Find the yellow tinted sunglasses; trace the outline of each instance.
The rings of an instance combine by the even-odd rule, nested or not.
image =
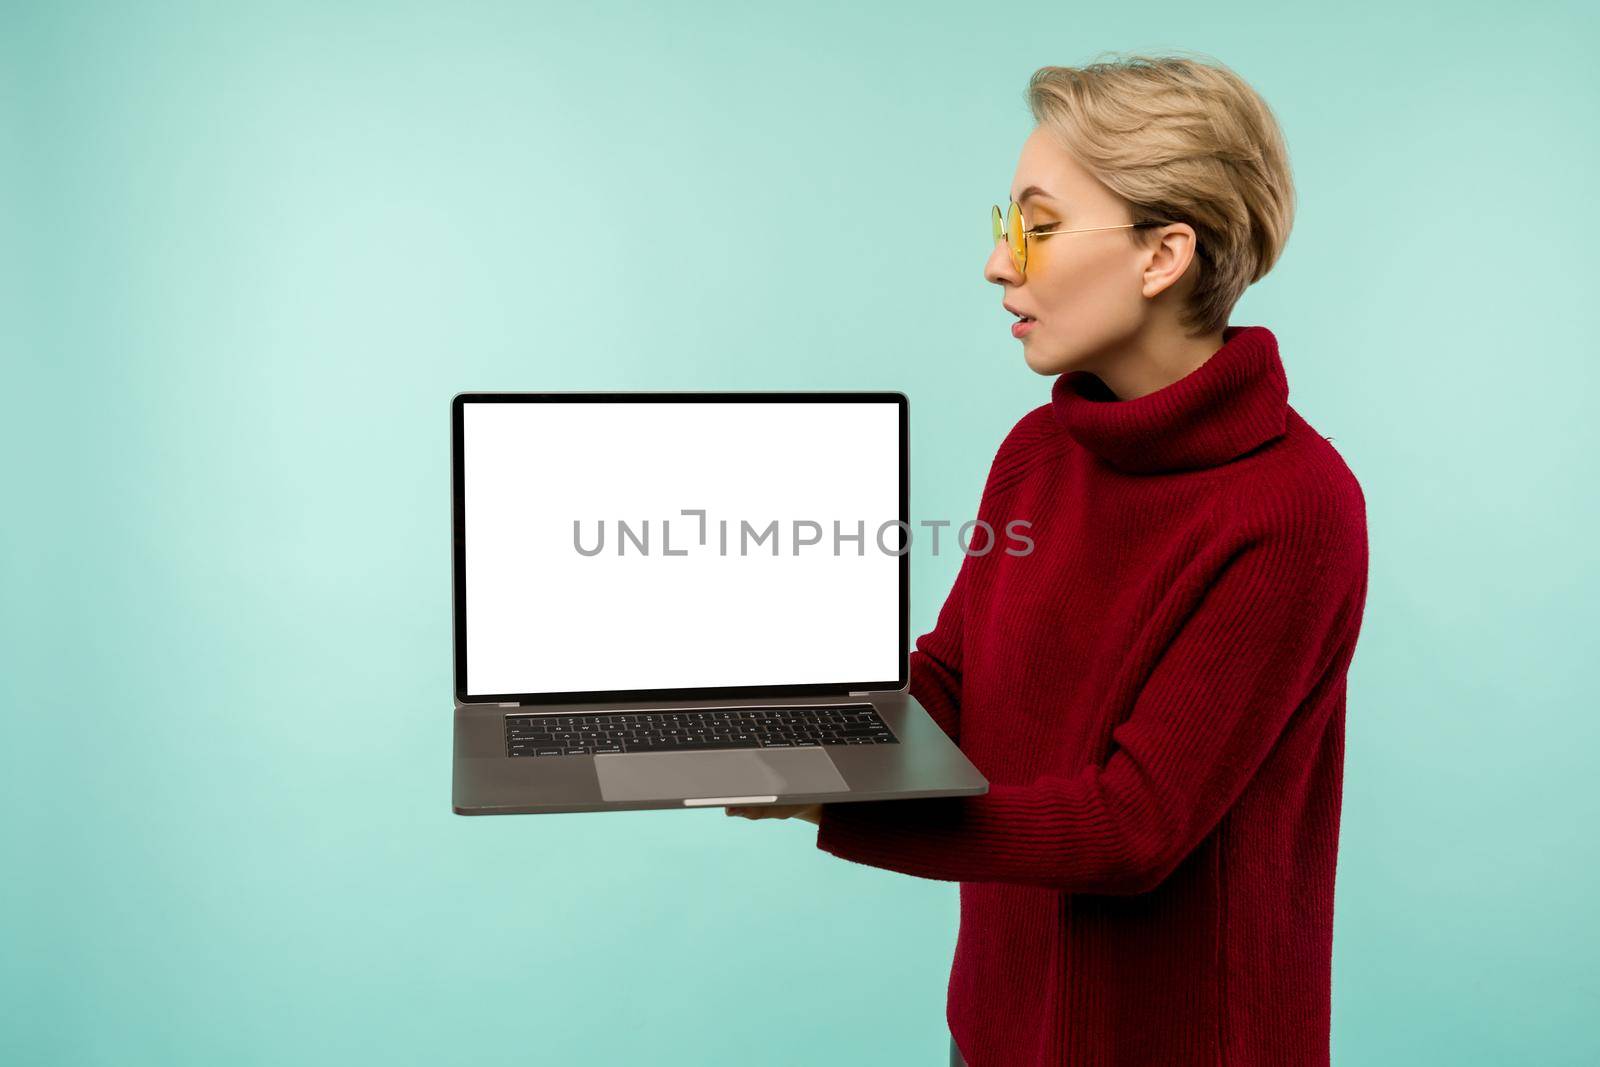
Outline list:
[[[1031,236],[1089,232],[1103,230],[1160,226],[1169,224],[1161,221],[1144,221],[1128,224],[1067,229],[1026,229],[1019,204],[1010,200],[1007,214],[1003,216],[998,205],[992,206],[992,230],[995,243],[1008,238],[1013,261],[1019,273],[1025,276],[1027,259],[1027,239]]]

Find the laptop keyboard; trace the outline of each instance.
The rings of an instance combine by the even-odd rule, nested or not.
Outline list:
[[[830,745],[899,743],[870,703],[697,709],[573,715],[510,715],[505,719],[508,756],[558,756],[710,749],[804,747]]]

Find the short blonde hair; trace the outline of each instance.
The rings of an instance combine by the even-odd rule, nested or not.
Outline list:
[[[1196,230],[1199,273],[1189,302],[1179,318],[1195,335],[1221,330],[1245,288],[1267,274],[1282,252],[1293,221],[1295,195],[1284,139],[1275,117],[1265,101],[1234,71],[1208,57],[1128,55],[1079,67],[1041,67],[1030,77],[1026,96],[1036,123],[1050,131],[1081,165],[1134,208],[1134,220],[1183,221]],[[1133,229],[1127,231],[1136,242],[1153,242],[1153,230]]]

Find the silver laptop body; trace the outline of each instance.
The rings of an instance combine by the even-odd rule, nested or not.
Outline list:
[[[465,815],[840,802],[981,794],[989,784],[908,691],[909,599],[908,401],[896,392],[462,393],[452,399],[454,724],[453,809]]]

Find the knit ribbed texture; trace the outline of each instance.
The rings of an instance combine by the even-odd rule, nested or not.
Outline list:
[[[1015,557],[1003,536],[985,556],[966,555],[933,630],[919,638],[910,661],[910,691],[992,783],[985,796],[824,805],[816,843],[834,855],[887,870],[961,883],[961,921],[949,987],[947,1022],[971,1067],[1027,1065],[1327,1064],[1329,1057],[1331,932],[1342,775],[1346,679],[1363,615],[1367,576],[1365,502],[1357,481],[1332,446],[1292,410],[1275,337],[1264,327],[1228,327],[1222,348],[1186,377],[1142,398],[1119,401],[1093,377],[1076,371],[1057,378],[1050,401],[1021,418],[998,449],[977,513],[999,532],[1013,519],[1029,519],[1033,552]]]

